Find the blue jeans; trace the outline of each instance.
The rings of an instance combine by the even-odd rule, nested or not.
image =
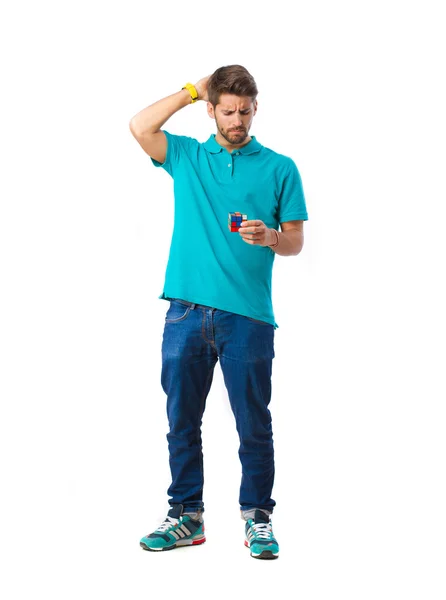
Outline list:
[[[167,435],[172,482],[168,490],[171,505],[182,504],[185,511],[204,510],[203,497],[203,461],[201,427],[207,397],[212,383],[215,364],[219,359],[240,441],[239,453],[242,469],[239,503],[241,509],[262,508],[272,512],[276,502],[271,498],[274,479],[274,456],[271,417],[268,407],[271,397],[272,361],[274,357],[274,326],[265,322],[200,304],[196,304],[180,299],[171,299],[166,315],[162,346],[162,365],[161,384],[167,396],[167,413],[170,431]]]

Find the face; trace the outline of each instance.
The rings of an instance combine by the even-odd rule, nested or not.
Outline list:
[[[221,94],[219,101],[215,108],[208,101],[208,113],[210,117],[215,119],[219,134],[231,145],[242,145],[248,136],[252,121],[257,109],[257,99],[254,103],[250,97],[242,96],[242,97],[230,94]]]

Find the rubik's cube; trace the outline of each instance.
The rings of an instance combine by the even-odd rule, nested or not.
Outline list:
[[[228,227],[231,232],[236,232],[239,230],[240,226],[243,221],[247,221],[247,215],[239,212],[231,212],[229,213],[228,222]]]

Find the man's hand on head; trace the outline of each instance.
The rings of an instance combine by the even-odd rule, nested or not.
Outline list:
[[[209,75],[199,80],[195,85],[198,95],[198,100],[208,101],[208,98],[207,85],[211,75]]]

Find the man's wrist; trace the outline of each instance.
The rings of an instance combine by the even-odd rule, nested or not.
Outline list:
[[[193,84],[189,83],[186,83],[183,87],[182,89],[187,91],[190,96],[191,102],[192,103],[196,102],[199,98],[199,96],[198,92],[196,88]]]
[[[182,90],[180,90],[180,94],[181,92],[186,100],[187,99],[189,104],[193,103],[192,102],[192,99],[190,93],[186,88],[182,88]]]
[[[268,247],[273,248],[277,247],[277,246],[279,243],[279,235],[278,231],[272,228],[271,227],[270,231],[272,235],[273,239],[273,240],[269,245],[268,243]]]

